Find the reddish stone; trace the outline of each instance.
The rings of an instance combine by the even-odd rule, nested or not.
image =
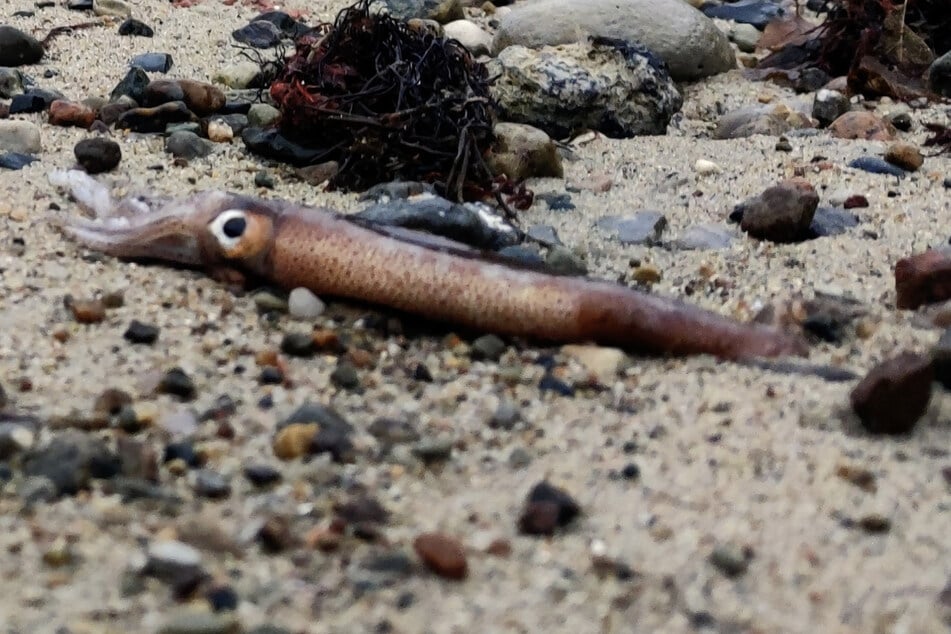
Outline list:
[[[464,579],[468,573],[468,567],[465,552],[461,543],[453,537],[438,533],[425,533],[418,536],[414,541],[414,549],[420,558],[430,570],[447,579],[460,580]]]
[[[898,261],[895,268],[896,304],[899,309],[915,309],[922,305],[936,303],[951,299],[951,253],[937,250],[930,250],[920,254],[904,258]]]
[[[742,217],[740,223],[743,230],[753,237],[778,242],[792,242],[804,239],[813,220],[819,197],[812,185],[803,178],[792,178],[770,187],[757,196],[738,205],[734,213],[740,213]]]
[[[851,405],[866,430],[875,434],[902,434],[910,432],[919,418],[925,413],[931,397],[932,381],[934,376],[932,360],[928,355],[905,352],[872,368],[853,390],[850,395]]]
[[[49,110],[49,123],[53,125],[79,127],[84,129],[88,129],[96,119],[96,112],[87,106],[65,100],[56,100],[51,103]]]
[[[891,123],[879,116],[871,112],[861,111],[851,111],[843,114],[830,124],[829,129],[834,137],[844,139],[860,139],[884,141],[889,141],[895,138],[897,131]]]
[[[847,197],[843,204],[843,208],[847,209],[868,207],[869,205],[867,198],[865,196],[858,194]]]

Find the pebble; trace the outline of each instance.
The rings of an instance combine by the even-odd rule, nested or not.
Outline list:
[[[128,129],[134,132],[150,133],[163,132],[169,124],[196,120],[195,114],[190,111],[184,102],[176,101],[150,108],[131,108],[121,113],[116,121],[116,129]]]
[[[413,544],[414,550],[426,566],[435,573],[444,578],[454,580],[464,580],[468,574],[468,565],[464,548],[458,539],[441,533],[423,533],[415,538]]]
[[[206,157],[212,152],[213,148],[210,142],[200,137],[193,132],[185,130],[179,130],[169,135],[165,142],[165,151],[177,158],[182,158],[188,160]]]
[[[826,89],[821,89],[815,94],[812,110],[812,116],[818,121],[821,126],[828,126],[849,111],[851,105],[849,99],[839,91]]]
[[[571,250],[566,247],[559,245],[555,245],[548,250],[545,259],[545,263],[552,272],[563,275],[576,276],[580,276],[587,275],[588,271],[586,263],[577,255]]]
[[[935,378],[940,383],[946,388],[951,389],[951,326],[944,331],[932,350],[933,367]]]
[[[811,224],[809,230],[814,237],[825,237],[839,235],[860,224],[857,216],[840,209],[827,207],[817,207]]]
[[[0,66],[11,67],[38,63],[44,55],[44,49],[40,42],[30,35],[14,27],[6,25],[0,25]]]
[[[157,634],[237,634],[242,630],[237,616],[230,612],[211,612],[203,611],[192,608],[176,608],[171,614],[165,617],[164,621],[157,630]]]
[[[199,469],[193,473],[192,489],[198,496],[211,499],[223,499],[229,497],[231,493],[231,485],[229,479],[217,472],[210,469]]]
[[[150,52],[137,55],[130,60],[130,66],[138,67],[147,72],[153,72],[166,73],[173,67],[173,60],[171,55],[167,53]]]
[[[153,107],[172,102],[184,102],[187,109],[199,116],[206,116],[214,113],[221,109],[226,103],[226,98],[223,92],[212,84],[188,79],[161,79],[150,81],[146,87],[142,99],[143,106]]]
[[[144,97],[145,91],[151,80],[146,72],[141,67],[133,66],[116,85],[110,93],[110,102],[115,103],[123,96],[131,98],[132,102],[126,102],[130,108],[137,107]]]
[[[123,338],[127,341],[133,344],[140,344],[151,345],[158,339],[159,333],[159,329],[156,325],[149,324],[133,319],[124,333]]]
[[[9,105],[9,114],[39,113],[47,110],[54,100],[63,98],[60,93],[36,88],[32,88],[23,93],[13,96]]]
[[[219,83],[233,89],[245,89],[254,87],[256,83],[260,81],[262,73],[260,65],[254,62],[247,60],[246,60],[223,66],[215,75],[213,79],[215,83]],[[257,106],[266,106],[273,109],[273,106],[266,104],[252,104],[251,109]]]
[[[710,175],[722,172],[722,168],[715,162],[705,159],[698,159],[694,165],[694,170],[701,175]]]
[[[318,425],[318,431],[313,440],[311,451],[315,453],[329,452],[335,461],[341,462],[348,458],[352,450],[351,436],[354,430],[353,426],[337,412],[329,407],[315,403],[305,403],[279,425],[284,426],[294,424],[307,424],[314,423]]]
[[[154,36],[154,31],[150,26],[139,20],[130,17],[123,21],[118,28],[118,34],[124,36],[133,36],[146,37],[150,38]]]
[[[346,390],[355,390],[361,386],[359,375],[353,363],[345,359],[340,359],[329,377],[332,384]]]
[[[462,43],[474,56],[489,55],[492,44],[492,36],[476,24],[469,20],[462,19],[451,21],[443,26],[443,30],[444,36],[448,39],[454,39]]]
[[[270,22],[265,20],[254,20],[247,25],[236,30],[232,31],[232,38],[238,42],[256,48],[265,49],[274,47],[280,44],[283,35],[281,31],[277,26]]]
[[[96,174],[110,171],[118,165],[122,157],[121,149],[118,143],[105,137],[95,137],[79,141],[74,147],[74,155],[78,164],[89,174]]]
[[[887,149],[883,158],[890,163],[908,171],[916,171],[922,166],[924,159],[918,148],[913,144],[902,142],[892,143]]]
[[[752,551],[747,547],[740,547],[733,544],[722,544],[715,547],[712,551],[709,558],[710,563],[726,576],[731,578],[743,575],[748,569],[750,562],[753,557]]]
[[[883,141],[890,141],[894,139],[897,132],[893,125],[881,117],[873,113],[865,111],[850,111],[838,117],[828,126],[833,137],[844,139],[859,139]]]
[[[279,483],[283,477],[279,470],[269,465],[261,464],[252,464],[246,466],[243,471],[245,478],[252,484],[257,487],[264,487]]]
[[[164,540],[151,542],[146,551],[146,560],[143,573],[173,586],[184,580],[191,580],[203,573],[201,553],[196,549],[182,542],[174,540]]]
[[[80,127],[84,129],[88,129],[96,118],[96,112],[85,105],[64,100],[55,100],[50,104],[48,121],[51,125]]]
[[[731,247],[736,237],[735,233],[730,227],[719,224],[709,223],[705,224],[691,225],[671,244],[682,250],[721,250]]]
[[[230,143],[234,137],[234,132],[230,125],[224,121],[219,119],[208,122],[207,133],[208,139],[216,143]]]
[[[533,535],[553,535],[557,529],[565,527],[581,514],[581,509],[577,502],[564,490],[554,486],[546,481],[542,481],[534,486],[530,492],[518,521],[519,531],[524,534]]]
[[[249,126],[259,128],[266,128],[274,125],[281,119],[281,111],[269,104],[261,103],[255,103],[250,108],[247,114]]]
[[[903,169],[878,157],[868,156],[861,156],[849,162],[847,166],[871,173],[889,175],[899,177],[905,176],[908,173]]]
[[[86,324],[100,323],[105,319],[106,313],[106,309],[102,301],[97,299],[79,299],[67,298],[66,304],[77,323]]]
[[[472,342],[470,353],[471,358],[475,360],[482,360],[497,361],[501,356],[507,347],[505,342],[499,336],[492,334],[488,334],[479,337]]]
[[[600,346],[568,344],[561,348],[562,353],[577,360],[590,373],[594,376],[601,385],[612,385],[628,361],[628,357],[621,349]]]
[[[4,67],[0,67],[0,98],[7,99],[23,92],[23,76],[21,72],[13,68]]]
[[[910,352],[905,352],[882,362],[870,370],[850,394],[850,404],[865,429],[872,434],[885,434],[896,435],[910,433],[917,422],[926,411],[931,398],[931,385],[934,373],[930,357]]]
[[[269,189],[273,189],[275,186],[274,178],[265,170],[260,170],[256,172],[253,180],[255,187],[259,187]]]
[[[295,332],[285,334],[281,341],[280,348],[281,352],[293,357],[306,358],[312,357],[317,349],[311,333]]]
[[[741,228],[752,237],[781,243],[798,241],[807,237],[809,228],[812,223],[819,200],[818,194],[809,182],[801,178],[794,178],[782,182],[767,189],[761,194],[742,203],[735,208],[730,219],[739,218]]]
[[[101,438],[74,431],[66,431],[52,438],[45,446],[30,451],[23,458],[23,475],[47,478],[53,485],[56,495],[74,495],[88,487],[92,478],[112,478],[119,472],[118,457],[112,453]]]
[[[169,370],[162,376],[157,389],[159,393],[173,395],[185,400],[191,400],[195,398],[197,390],[193,381],[183,369],[175,367]]]
[[[495,174],[506,174],[511,180],[519,181],[535,177],[546,177],[563,178],[563,168],[560,155],[552,139],[543,131],[527,124],[500,122],[495,125],[493,129],[495,140],[486,158],[486,162]]]
[[[35,162],[39,159],[32,155],[16,152],[6,152],[1,154],[0,155],[0,168],[12,170],[19,170]]]
[[[288,296],[287,305],[288,312],[292,318],[304,321],[313,321],[325,312],[326,306],[313,292],[304,287],[297,287],[292,290]]]
[[[951,299],[951,254],[946,250],[933,249],[923,253],[903,258],[896,263],[895,270],[896,306],[900,309],[915,309],[923,305],[942,302]]]
[[[666,216],[661,211],[647,210],[635,212],[632,216],[627,217],[613,216],[602,217],[595,223],[597,227],[613,233],[622,245],[654,245],[659,243],[662,235],[668,224]]]
[[[512,430],[521,419],[521,412],[511,400],[506,399],[502,399],[490,418],[488,422],[489,427],[495,429],[500,429],[508,431]]]
[[[39,154],[42,150],[41,137],[39,127],[29,121],[17,120],[1,120],[0,125],[0,151],[27,154]]]
[[[93,12],[98,16],[104,16],[127,17],[131,15],[132,11],[131,7],[123,0],[93,0]]]
[[[376,418],[370,425],[367,430],[369,433],[382,443],[393,444],[398,444],[414,442],[420,439],[420,435],[415,426],[408,421],[400,419],[386,418]]]

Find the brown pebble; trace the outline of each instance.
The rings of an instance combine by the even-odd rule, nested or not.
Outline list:
[[[223,92],[211,84],[189,79],[158,79],[150,82],[144,91],[143,100],[145,106],[156,106],[170,102],[183,101],[187,106],[189,110],[200,116],[205,116],[218,111],[224,106],[226,98]]]
[[[84,129],[88,129],[96,119],[96,112],[92,109],[85,105],[65,100],[55,100],[50,104],[49,111],[49,123],[53,125],[79,127]]]
[[[850,394],[851,405],[866,430],[874,434],[902,434],[910,432],[919,418],[926,412],[931,396],[933,373],[933,365],[930,356],[906,352],[883,362],[871,369]]]
[[[894,165],[910,171],[917,171],[922,165],[924,160],[922,155],[918,148],[912,144],[903,142],[897,142],[888,147],[884,156],[885,160]]]
[[[335,160],[296,169],[295,174],[302,180],[311,185],[317,186],[334,178],[337,174],[339,170],[339,163]]]
[[[108,388],[99,394],[95,400],[93,408],[94,412],[114,415],[118,413],[123,406],[131,405],[133,401],[132,397],[126,392],[122,390],[114,388]]]
[[[69,308],[77,322],[85,324],[90,324],[102,322],[105,317],[105,306],[101,301],[96,299],[88,300],[78,300],[74,299],[69,302]]]
[[[830,124],[829,129],[834,137],[844,139],[860,139],[884,141],[889,141],[895,138],[897,131],[891,123],[874,113],[863,111],[850,111],[841,115]]]
[[[512,550],[512,546],[509,540],[502,538],[496,538],[486,547],[485,552],[490,555],[503,558],[506,558],[511,555]]]
[[[884,533],[889,531],[891,527],[891,522],[889,518],[877,514],[873,514],[859,518],[858,526],[869,533]]]
[[[319,430],[319,426],[315,423],[294,423],[287,426],[278,431],[274,438],[272,446],[275,455],[282,460],[290,460],[301,457],[309,453],[312,442]]]
[[[899,309],[914,309],[925,304],[936,303],[951,299],[951,253],[938,250],[930,250],[923,253],[903,258],[897,262],[895,269],[896,304]]]
[[[428,568],[440,576],[448,579],[459,580],[466,578],[468,571],[468,566],[464,549],[462,545],[456,538],[439,533],[423,533],[414,540],[414,550]]]
[[[870,206],[866,197],[862,195],[857,194],[848,197],[843,204],[843,208],[847,209],[860,208],[864,208]]]
[[[845,464],[837,466],[836,475],[861,489],[866,492],[873,493],[877,490],[876,479],[874,473],[868,469]]]
[[[760,194],[738,205],[734,211],[743,214],[740,223],[741,229],[753,237],[782,243],[793,242],[804,239],[813,220],[819,200],[818,194],[810,183],[802,178],[791,178],[768,188]]]

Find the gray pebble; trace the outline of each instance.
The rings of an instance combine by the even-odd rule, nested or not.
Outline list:
[[[532,461],[532,456],[528,451],[521,447],[516,447],[511,452],[508,459],[508,463],[511,468],[517,470],[528,466]]]
[[[551,270],[557,274],[577,276],[586,275],[588,271],[585,262],[569,249],[562,246],[555,246],[550,249],[546,257],[546,263]]]
[[[730,227],[718,224],[709,223],[690,226],[684,232],[674,243],[676,247],[685,250],[716,250],[729,248],[735,240],[736,234]]]
[[[171,540],[155,541],[149,545],[146,554],[146,562],[142,573],[172,585],[183,580],[192,578],[202,571],[202,561],[200,552],[191,546],[179,541]]]
[[[714,548],[709,557],[709,561],[713,565],[725,575],[729,577],[736,577],[742,575],[747,571],[752,555],[748,550],[732,544],[721,544]]]
[[[345,390],[354,390],[360,387],[360,379],[357,371],[353,364],[346,360],[342,359],[337,365],[330,375],[330,379],[333,384]]]
[[[165,150],[177,158],[194,159],[208,156],[212,150],[212,144],[199,136],[193,132],[185,131],[178,131],[173,133],[166,139]]]
[[[228,478],[215,471],[208,469],[200,469],[194,473],[192,486],[195,493],[202,497],[213,499],[218,499],[227,498],[231,493],[231,485]]]
[[[624,246],[637,244],[646,245],[656,244],[669,223],[662,212],[652,210],[636,211],[631,217],[606,216],[596,221],[596,226],[606,231],[612,232]]]
[[[505,350],[506,346],[505,342],[499,337],[493,334],[478,337],[472,344],[470,354],[473,359],[481,360],[484,359],[493,361],[497,361]]]
[[[488,423],[490,427],[506,430],[512,430],[521,418],[521,414],[519,410],[511,400],[503,399],[499,404]]]
[[[0,122],[0,151],[27,154],[39,154],[42,149],[40,131],[39,127],[29,121],[17,120],[5,120]]]
[[[304,287],[297,287],[290,292],[287,302],[287,309],[291,317],[301,320],[313,320],[320,316],[325,311],[326,305],[311,291]]]
[[[251,106],[247,114],[249,127],[264,128],[272,125],[281,118],[281,114],[278,109],[268,104],[256,103]]]

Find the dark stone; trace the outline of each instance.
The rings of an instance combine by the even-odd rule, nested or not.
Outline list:
[[[933,366],[935,379],[941,383],[946,389],[951,389],[951,328],[947,328],[932,350]]]
[[[128,36],[153,37],[154,31],[150,26],[141,21],[134,18],[128,18],[119,26],[118,31],[119,35]]]
[[[371,423],[367,430],[369,433],[383,443],[397,444],[418,441],[421,436],[412,423],[400,419],[386,418],[378,418]]]
[[[68,9],[72,10],[81,11],[92,11],[94,6],[93,0],[68,0],[66,4]]]
[[[229,586],[217,586],[210,589],[205,593],[205,597],[214,612],[225,611],[233,611],[237,609],[239,600],[237,594],[234,589]]]
[[[283,35],[281,29],[271,22],[264,20],[256,20],[232,32],[232,36],[237,42],[257,48],[264,49],[276,46],[280,43]]]
[[[196,390],[195,385],[191,378],[180,368],[175,367],[165,373],[159,384],[158,389],[159,393],[174,395],[184,400],[191,400],[195,398],[196,394]]]
[[[499,337],[493,334],[489,334],[478,337],[472,344],[470,354],[471,358],[477,360],[484,360],[497,361],[505,350],[506,346],[505,342]]]
[[[123,335],[124,339],[133,344],[145,344],[149,345],[154,343],[157,339],[159,334],[159,328],[151,324],[147,324],[134,319],[133,318]]]
[[[116,122],[116,128],[145,133],[164,132],[168,124],[198,120],[183,101],[175,101],[151,108],[133,108],[121,114]]]
[[[265,366],[261,371],[259,378],[259,380],[262,384],[269,385],[277,385],[283,383],[284,379],[283,373],[279,368],[272,366]]]
[[[504,247],[496,252],[496,254],[516,264],[532,268],[546,268],[545,260],[538,248],[524,244]]]
[[[300,167],[319,163],[329,153],[324,149],[314,149],[305,147],[289,140],[276,129],[271,128],[267,129],[248,127],[243,130],[241,136],[246,146],[250,151],[263,157]]]
[[[16,152],[8,152],[0,154],[0,168],[14,170],[18,170],[40,159],[32,155]]]
[[[572,201],[569,193],[543,193],[535,196],[535,200],[540,200],[546,203],[550,210],[555,211],[567,211],[574,210],[576,207]]]
[[[132,67],[114,88],[110,94],[110,101],[115,102],[120,96],[126,96],[132,99],[137,103],[142,103],[146,88],[151,80],[143,69],[136,67]]]
[[[519,531],[524,534],[533,535],[553,535],[558,528],[563,528],[573,521],[581,512],[580,506],[567,492],[550,484],[546,481],[542,481],[534,486],[529,494],[518,522]]]
[[[752,237],[781,243],[798,241],[809,237],[808,230],[813,220],[819,199],[815,190],[806,180],[797,178],[784,181],[767,189],[761,194],[738,205],[730,216],[731,220],[738,218],[742,229]]]
[[[850,394],[851,405],[866,430],[874,434],[905,434],[910,432],[918,420],[926,412],[931,396],[931,388],[934,372],[930,357],[909,352],[905,352],[883,362],[871,369]]]
[[[9,114],[31,113],[42,112],[49,109],[50,105],[54,101],[63,97],[61,93],[44,89],[34,88],[24,93],[13,96],[10,103],[9,110]]]
[[[376,498],[366,496],[361,496],[333,506],[336,514],[350,524],[363,523],[367,522],[379,524],[385,524],[389,518],[389,513]]]
[[[165,447],[163,455],[163,463],[167,463],[176,460],[180,460],[190,467],[196,467],[200,466],[202,462],[200,457],[195,450],[193,444],[189,441],[178,441],[169,443]]]
[[[352,425],[332,408],[314,403],[306,403],[299,408],[286,419],[278,424],[278,429],[291,424],[299,423],[304,424],[315,423],[319,425],[319,430],[311,440],[310,453],[330,453],[333,459],[338,462],[346,462],[352,459],[353,447],[351,437],[354,430]]]
[[[266,21],[271,23],[278,28],[285,37],[292,39],[296,39],[306,34],[313,32],[313,28],[297,20],[285,12],[281,11],[269,11],[260,14],[254,18],[254,21]]]
[[[108,171],[117,166],[121,159],[121,148],[115,141],[101,136],[88,139],[83,139],[74,146],[74,154],[78,164],[89,174],[96,174]]]
[[[174,131],[165,141],[165,151],[177,158],[182,158],[187,160],[191,160],[208,156],[213,151],[213,144],[207,140],[200,137],[195,133],[187,130]]]
[[[923,253],[903,258],[896,263],[895,270],[896,304],[899,309],[914,309],[926,304],[936,303],[951,299],[951,253],[943,249],[933,249]]]
[[[354,365],[345,359],[341,359],[335,368],[331,373],[330,378],[331,382],[338,387],[347,390],[354,390],[360,387],[360,380],[359,375]]]
[[[153,72],[166,73],[173,67],[173,60],[171,54],[152,52],[137,55],[131,59],[130,66],[142,68],[145,72]]]
[[[227,478],[215,471],[208,469],[201,469],[195,472],[195,479],[193,485],[193,489],[197,496],[212,499],[223,499],[229,497],[231,493],[231,485]]]
[[[28,453],[24,458],[23,471],[26,476],[37,476],[47,478],[52,482],[57,495],[74,495],[87,487],[92,479],[98,477],[112,477],[118,473],[120,466],[119,457],[111,452],[104,441],[97,437],[77,432],[69,431],[54,437],[46,446]]]
[[[246,479],[252,484],[257,487],[263,487],[275,484],[282,480],[282,475],[280,471],[270,465],[258,464],[251,464],[244,468],[243,473]]]
[[[856,215],[840,209],[828,207],[818,207],[815,212],[809,231],[814,237],[825,237],[839,235],[846,232],[859,224],[859,220]]]
[[[291,332],[285,334],[281,341],[280,348],[283,353],[294,357],[307,358],[313,356],[316,351],[316,345],[310,333],[296,332]]]
[[[273,177],[267,172],[261,169],[260,171],[256,172],[254,178],[254,186],[263,188],[273,189],[275,185]]]
[[[737,2],[718,4],[705,4],[699,8],[705,15],[711,18],[718,18],[744,24],[750,24],[762,31],[772,20],[785,16],[786,10],[771,0],[738,0]]]
[[[0,25],[0,66],[6,66],[13,67],[23,65],[35,64],[41,60],[44,54],[44,49],[40,42],[28,34],[14,27],[6,25]]]
[[[246,113],[234,112],[230,113],[213,115],[213,119],[217,121],[221,121],[228,125],[236,136],[241,134],[241,132],[248,126],[248,118]]]
[[[907,171],[890,163],[879,157],[867,156],[861,156],[849,162],[847,166],[857,169],[876,174],[891,175],[891,176],[902,177],[908,174]]]
[[[531,225],[526,231],[527,237],[546,246],[564,245],[558,236],[556,229],[550,225]]]
[[[538,386],[540,392],[550,391],[565,397],[572,397],[574,394],[574,388],[563,381],[557,378],[548,371],[541,379]]]

